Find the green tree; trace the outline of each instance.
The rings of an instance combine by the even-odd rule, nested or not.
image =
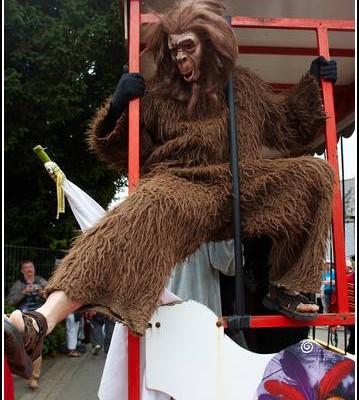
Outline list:
[[[78,227],[68,206],[67,212],[56,219],[56,194],[55,185],[33,152],[33,147],[38,144],[46,148],[49,155],[65,173],[67,177],[83,189],[104,207],[108,205],[116,190],[124,182],[114,173],[109,171],[88,149],[86,142],[86,131],[95,111],[113,91],[120,75],[121,68],[126,59],[121,18],[118,2],[114,0],[6,0],[4,7],[5,15],[4,81],[5,85],[4,120],[5,129],[4,134],[4,220],[5,242],[11,244],[57,247],[67,247]]]

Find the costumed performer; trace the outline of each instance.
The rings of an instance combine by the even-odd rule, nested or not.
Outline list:
[[[58,322],[77,309],[95,309],[127,325],[134,334],[143,335],[162,291],[175,265],[182,262],[205,242],[232,239],[232,194],[229,158],[228,110],[225,93],[228,76],[232,71],[235,93],[241,191],[242,237],[269,236],[273,243],[269,257],[270,269],[268,295],[264,298],[267,305],[293,318],[307,320],[316,319],[318,307],[300,293],[320,291],[322,264],[330,221],[334,178],[333,170],[326,161],[314,157],[313,141],[323,140],[323,124],[326,118],[321,100],[320,76],[335,80],[336,68],[334,63],[318,57],[312,64],[311,69],[289,93],[277,93],[252,72],[236,64],[238,50],[234,31],[225,19],[226,9],[220,2],[209,0],[186,0],[176,4],[150,27],[147,38],[147,51],[155,57],[157,69],[153,77],[146,82],[139,73],[123,74],[114,94],[96,114],[87,138],[90,146],[108,166],[122,173],[126,171],[128,144],[128,104],[131,99],[141,96],[141,179],[135,191],[116,207],[108,212],[97,224],[80,235],[49,281],[47,288],[48,300],[37,311],[26,314],[16,310],[6,324],[15,328],[5,330],[6,338],[16,344],[5,350],[13,374],[23,370],[24,352],[16,332],[20,332],[27,354],[34,359],[40,353],[44,336],[50,332]]]

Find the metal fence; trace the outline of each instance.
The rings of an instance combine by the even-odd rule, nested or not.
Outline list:
[[[26,246],[4,245],[4,294],[7,295],[11,286],[20,276],[20,265],[22,261],[31,261],[35,264],[36,274],[46,279],[50,277],[56,264],[56,261],[62,259],[66,254],[66,250],[52,250],[45,248],[32,247]]]

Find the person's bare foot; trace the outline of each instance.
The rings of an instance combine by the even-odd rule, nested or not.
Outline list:
[[[16,311],[12,312],[9,318],[9,320],[17,330],[21,333],[23,333],[25,329],[24,320],[23,322],[22,312],[19,310],[14,310]]]
[[[39,388],[38,379],[33,377],[28,381],[28,385],[31,389],[35,389]]]

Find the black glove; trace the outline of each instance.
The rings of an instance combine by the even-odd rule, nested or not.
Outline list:
[[[325,80],[330,81],[334,84],[336,82],[337,78],[337,64],[335,60],[331,60],[327,61],[323,56],[320,56],[312,61],[309,72],[315,77],[318,83],[320,83],[320,77],[323,77]]]
[[[121,115],[128,105],[129,101],[135,98],[142,97],[145,91],[145,83],[144,79],[142,75],[138,73],[130,73],[124,72],[119,81],[118,85],[112,97],[111,106],[111,113],[117,118]]]

